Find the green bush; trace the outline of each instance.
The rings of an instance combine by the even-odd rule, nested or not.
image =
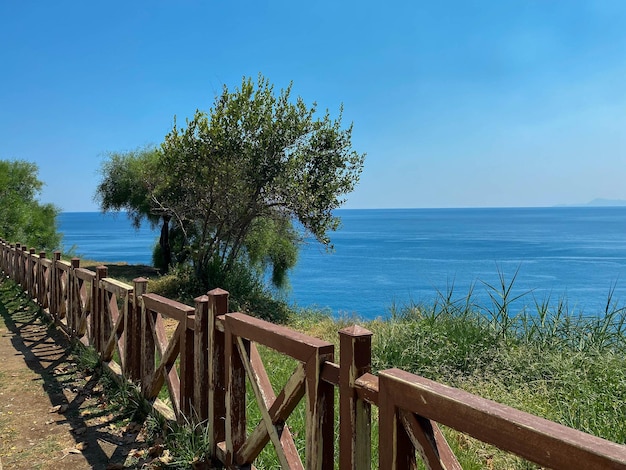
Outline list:
[[[225,275],[220,269],[219,263],[212,263],[201,280],[190,265],[183,264],[171,269],[169,273],[150,282],[149,290],[165,297],[180,301],[192,306],[195,298],[214,288],[221,288],[229,292],[229,307],[231,311],[238,311],[274,322],[283,323],[289,318],[291,311],[287,303],[275,297],[272,291],[265,286],[260,275],[246,264],[239,262]]]
[[[238,311],[274,322],[283,323],[289,318],[290,310],[286,302],[276,298],[272,291],[264,284],[261,273],[248,264],[242,261],[234,262],[233,267],[225,273],[219,262],[214,262],[209,265],[206,277],[209,289],[222,288],[228,291],[230,295],[230,308],[234,311]]]

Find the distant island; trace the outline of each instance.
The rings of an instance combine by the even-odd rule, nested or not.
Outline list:
[[[561,204],[556,207],[585,207],[589,206],[594,207],[617,207],[626,206],[626,200],[618,199],[613,199],[597,198],[586,203],[576,204]]]
[[[585,204],[588,206],[626,206],[626,200],[618,199],[609,199],[597,198]]]

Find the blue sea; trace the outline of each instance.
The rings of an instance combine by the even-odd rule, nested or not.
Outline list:
[[[329,309],[334,315],[350,315],[354,313],[366,318],[389,315],[391,304],[401,305],[410,302],[432,303],[439,293],[444,294],[453,288],[454,299],[464,299],[471,289],[474,301],[485,308],[491,304],[490,294],[496,293],[489,286],[498,287],[503,279],[507,287],[514,277],[511,297],[523,296],[514,305],[518,309],[549,299],[554,304],[561,298],[567,299],[570,311],[587,315],[602,314],[611,290],[618,307],[626,305],[626,207],[564,207],[556,208],[428,209],[337,210],[342,222],[341,228],[331,235],[335,250],[329,253],[311,240],[302,247],[298,264],[290,276],[291,289],[285,294],[290,302],[302,307],[315,306]],[[77,256],[109,262],[126,262],[132,264],[150,264],[152,248],[158,239],[158,230],[147,226],[135,231],[124,214],[78,213],[62,213],[59,218],[60,231],[64,233],[64,249],[73,248]]]

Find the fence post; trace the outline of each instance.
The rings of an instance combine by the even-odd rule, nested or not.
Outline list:
[[[60,280],[58,275],[57,264],[60,260],[61,256],[61,251],[53,251],[53,261],[51,266],[52,274],[51,272],[50,297],[50,313],[54,320],[58,321],[59,296],[60,284]]]
[[[34,256],[36,251],[35,248],[31,248],[28,250],[27,261],[27,283],[26,290],[31,301],[34,297],[35,291],[35,279],[34,275],[35,267],[35,261]]]
[[[19,284],[20,277],[19,272],[19,255],[21,252],[21,247],[19,243],[15,243],[14,248],[13,260],[12,278],[15,282]]]
[[[5,265],[5,260],[6,246],[5,242],[1,237],[0,239],[0,272],[6,274]]]
[[[102,353],[108,338],[105,325],[109,324],[105,322],[104,313],[106,310],[104,307],[105,297],[103,294],[103,290],[100,285],[100,281],[108,276],[108,270],[106,266],[98,266],[96,269],[96,298],[94,302],[94,307],[96,331],[94,333],[96,351],[100,354]]]
[[[11,265],[10,260],[12,259],[11,256],[12,245],[7,242],[8,241],[3,241],[3,252],[4,250],[3,259],[3,266],[2,268],[4,273],[8,278],[11,274]]]
[[[194,348],[194,367],[195,371],[194,378],[194,408],[199,421],[203,421],[208,419],[208,393],[207,389],[209,381],[209,371],[210,363],[208,362],[209,344],[209,298],[206,294],[194,299],[195,305],[195,321]]]
[[[27,277],[28,255],[28,249],[26,245],[22,245],[21,250],[21,280],[20,284],[23,290],[27,289]]]
[[[226,446],[226,464],[227,468],[235,467],[235,455],[244,443],[246,435],[246,388],[245,384],[246,376],[245,367],[237,343],[239,338],[232,334],[228,320],[225,325],[225,350],[226,372],[226,424],[225,440]],[[249,357],[250,351],[250,341],[241,337],[245,352]]]
[[[389,394],[389,389],[394,384],[383,374],[379,373],[379,468],[394,470],[413,469],[417,468],[416,463],[415,450],[405,429],[400,419],[398,410],[393,399]]]
[[[181,331],[180,344],[180,413],[190,419],[190,422],[194,422],[194,416],[192,416],[194,396],[194,367],[195,363],[194,354],[194,340],[195,320],[193,317],[195,310],[184,317],[183,326]],[[181,420],[182,416],[177,417]]]
[[[339,330],[340,346],[340,375],[339,379],[340,401],[340,470],[371,468],[371,405],[359,399],[354,388],[355,381],[362,375],[371,371],[371,344],[372,332],[357,325]]]
[[[152,314],[147,309],[144,302],[142,302],[141,317],[141,371],[141,387],[142,393],[146,394],[148,391],[148,386],[152,378],[155,371],[155,344],[152,330],[148,316]]]
[[[132,381],[139,381],[141,377],[141,363],[142,359],[141,340],[141,309],[142,301],[141,296],[146,293],[147,289],[148,280],[142,277],[133,279],[134,288],[133,292],[132,307],[128,312],[125,318],[126,323],[124,329],[126,342],[125,349],[126,359],[125,363],[128,376]]]
[[[15,281],[22,286],[23,282],[23,249],[22,244],[16,243],[16,272],[17,276]]]
[[[13,261],[12,277],[14,281],[15,282],[19,284],[20,280],[19,261],[21,252],[21,248],[18,243],[16,243],[14,249],[13,258],[12,263]]]
[[[27,290],[27,270],[28,250],[27,246],[23,245],[21,246],[20,261],[20,271],[21,275],[20,284],[23,290]]]
[[[329,345],[317,349],[315,356],[309,359],[305,367],[306,379],[306,419],[307,435],[305,451],[306,455],[306,468],[320,470],[334,467],[334,385],[321,380],[321,372],[322,364],[326,361],[332,362],[334,358],[334,345]]]
[[[46,257],[46,251],[39,251],[39,257],[37,273],[37,300],[39,304],[42,308],[45,308],[45,301],[44,297],[46,288],[46,281],[44,273],[44,267],[42,262]]]
[[[25,250],[25,274],[26,272],[24,291],[28,295],[29,299],[32,299],[32,283],[33,261],[33,255],[36,249],[32,248]]]
[[[207,403],[208,407],[207,416],[210,429],[209,436],[209,448],[210,456],[215,460],[217,453],[217,444],[226,440],[225,420],[226,416],[226,367],[225,344],[225,333],[217,329],[217,317],[228,313],[228,292],[220,288],[211,290],[207,293],[208,301],[208,316],[206,328],[208,340],[208,392]]]
[[[67,276],[66,284],[68,302],[67,309],[67,323],[68,329],[73,336],[77,334],[78,330],[78,313],[80,310],[80,294],[77,290],[77,280],[75,276],[74,270],[79,268],[80,264],[80,258],[75,257],[70,260],[71,267]]]
[[[16,266],[15,262],[16,254],[15,256],[16,250],[15,244],[10,244],[10,251],[8,263],[8,277],[15,281],[16,277],[16,272],[15,270]]]
[[[13,280],[19,285],[21,280],[20,270],[21,244],[19,243],[15,243],[15,251],[13,261]]]
[[[12,252],[13,246],[4,240],[3,244],[4,248],[3,269],[4,274],[9,278],[12,274],[11,270],[12,268],[11,259],[12,261]]]
[[[20,277],[19,276],[19,253],[21,252],[21,248],[19,243],[15,243],[14,246],[14,252],[12,262],[12,276],[13,281],[19,284]]]

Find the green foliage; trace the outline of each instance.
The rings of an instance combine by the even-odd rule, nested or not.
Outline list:
[[[208,454],[210,439],[210,434],[211,429],[206,422],[196,422],[186,418],[181,424],[175,423],[168,423],[168,428],[165,434],[165,442],[174,459],[167,466],[167,468],[178,468],[182,469],[199,467],[204,469],[210,461]]]
[[[357,184],[365,157],[351,149],[351,127],[341,128],[341,111],[338,119],[332,120],[327,112],[318,118],[316,105],[309,107],[299,98],[292,99],[290,86],[278,93],[266,79],[260,75],[256,84],[244,77],[240,88],[230,91],[226,86],[208,113],[197,111],[182,129],[175,125],[159,148],[124,154],[112,154],[102,167],[103,179],[96,192],[104,210],[126,209],[137,224],[144,217],[161,217],[164,221],[161,240],[169,236],[169,251],[163,243],[155,259],[169,264],[192,263],[198,278],[208,286],[208,272],[215,266],[226,272],[243,263],[258,272],[271,268],[273,282],[278,286],[285,285],[287,271],[295,265],[301,236],[292,223],[297,220],[305,231],[327,247],[331,247],[328,233],[338,228],[339,220],[333,213]],[[171,261],[166,255],[171,251]]]
[[[261,218],[254,221],[249,233],[246,238],[246,246],[248,257],[251,267],[257,267],[261,276],[269,266],[271,270],[271,277],[273,285],[280,287],[285,287],[287,283],[287,271],[297,263],[299,235],[289,221],[284,219],[275,219]]]
[[[226,270],[217,262],[210,265],[208,269],[208,284],[210,289],[220,287],[228,291],[230,295],[230,308],[234,311],[238,311],[262,318],[272,322],[283,323],[289,318],[290,310],[286,302],[275,298],[273,294],[264,284],[260,276],[244,261],[237,261],[230,269]]]
[[[102,179],[96,190],[95,198],[100,204],[102,210],[106,212],[124,210],[135,226],[139,227],[144,218],[154,225],[159,221],[159,215],[153,212],[150,200],[150,194],[154,189],[156,182],[153,178],[158,174],[156,167],[158,160],[158,151],[153,148],[146,148],[124,153],[110,153],[101,168]]]
[[[57,232],[56,217],[59,210],[51,204],[40,204],[37,198],[44,184],[37,177],[38,169],[35,164],[23,161],[12,161],[0,160],[0,236],[10,242],[21,243],[38,249],[51,250],[60,247],[61,235]]]
[[[192,268],[187,265],[180,265],[175,267],[166,274],[150,281],[149,286],[150,291],[168,298],[190,305],[194,305],[195,298],[206,293],[206,289],[195,276]]]
[[[237,262],[230,270],[224,271],[217,262],[207,267],[204,283],[199,280],[191,266],[187,265],[179,265],[172,269],[168,274],[150,281],[149,290],[160,295],[188,304],[193,306],[195,297],[205,294],[207,290],[219,287],[229,291],[229,307],[231,311],[239,311],[274,322],[283,323],[290,317],[291,311],[286,302],[275,298],[272,292],[265,286],[260,277],[251,267],[243,262]]]

